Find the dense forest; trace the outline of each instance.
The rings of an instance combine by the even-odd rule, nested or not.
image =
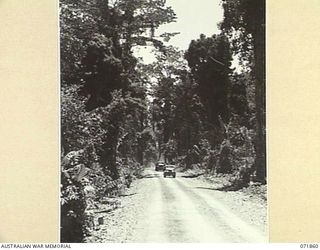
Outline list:
[[[173,9],[166,5],[166,0],[60,0],[61,88],[61,228],[61,240],[65,242],[80,242],[86,233],[85,226],[87,218],[86,209],[110,194],[116,195],[123,189],[129,187],[133,180],[140,177],[144,168],[161,159],[177,165],[181,170],[196,169],[210,175],[229,174],[234,176],[234,188],[243,188],[251,182],[266,184],[265,82],[265,0],[221,0],[225,15],[219,26],[221,33],[210,36],[201,35],[193,39],[185,52],[166,43],[178,33],[157,34],[157,28],[164,24],[175,22],[177,17]],[[134,53],[135,47],[154,47],[155,62],[147,64]],[[236,56],[242,69],[235,71],[231,65]]]

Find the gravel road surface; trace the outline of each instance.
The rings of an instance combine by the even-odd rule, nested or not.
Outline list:
[[[154,171],[153,168],[147,168],[143,178],[135,181],[133,185],[121,199],[121,207],[105,215],[105,224],[101,225],[92,235],[85,240],[89,242],[151,242],[155,243],[170,242],[267,242],[266,217],[266,205],[249,199],[244,195],[235,192],[231,193],[214,190],[209,184],[200,179],[184,178],[182,173],[177,173],[177,178],[163,178],[163,173]]]

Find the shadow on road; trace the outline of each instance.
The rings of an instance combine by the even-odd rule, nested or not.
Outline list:
[[[118,195],[121,197],[127,197],[132,196],[138,194],[136,193],[132,193],[130,194],[126,194]]]
[[[224,186],[218,188],[214,188],[202,187],[196,187],[196,189],[203,189],[217,191],[226,191],[224,192],[233,191],[237,191],[243,188],[245,186],[241,185],[234,184],[230,185]]]
[[[196,178],[202,175],[204,175],[204,173],[198,173],[200,174],[196,174],[190,175],[191,174],[187,175],[183,175],[180,177],[185,178]]]
[[[160,178],[160,175],[158,174],[148,174],[141,176],[141,178]]]

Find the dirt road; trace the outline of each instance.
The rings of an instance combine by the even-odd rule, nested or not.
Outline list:
[[[144,178],[137,181],[126,196],[122,199],[122,207],[109,214],[106,219],[107,223],[100,228],[93,236],[88,239],[88,242],[267,242],[266,231],[251,223],[245,222],[242,217],[237,214],[237,207],[230,208],[228,203],[224,202],[222,192],[212,190],[209,186],[198,180],[188,178],[184,178],[182,173],[177,173],[177,178],[163,178],[162,172],[156,172],[152,169],[146,169]]]

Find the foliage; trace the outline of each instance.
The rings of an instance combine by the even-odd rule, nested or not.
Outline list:
[[[70,86],[63,86],[61,89],[61,129],[62,133],[61,136],[63,153],[64,152],[68,153],[69,151],[82,149],[87,151],[89,159],[87,159],[88,161],[97,160],[95,149],[101,144],[106,132],[106,130],[103,125],[103,113],[96,111],[88,113],[89,112],[85,112],[85,100],[78,95],[79,86],[72,85]]]
[[[241,54],[241,59],[250,61],[254,60],[252,52],[255,48],[254,47],[256,42],[264,42],[264,37],[259,37],[258,33],[261,31],[263,32],[265,28],[265,0],[222,0],[222,4],[224,11],[224,19],[221,25],[222,31],[228,34],[232,40],[233,47],[234,51]],[[254,63],[263,63],[263,61],[259,62]]]
[[[82,183],[77,179],[77,172],[76,170],[79,165],[79,163],[83,161],[83,149],[78,151],[73,151],[69,152],[66,156],[64,156],[61,162],[62,163],[61,170],[62,170],[61,175],[61,215],[63,219],[61,221],[61,242],[81,242],[83,237],[83,232],[82,228],[84,219],[84,213],[86,206],[86,201],[84,196],[83,187]]]
[[[62,84],[66,84],[77,83],[81,78],[81,61],[84,55],[86,46],[92,36],[98,29],[96,12],[94,10],[96,3],[96,1],[77,0],[79,1],[71,0],[64,0],[59,2],[60,22],[60,34],[61,76]]]
[[[145,70],[149,73],[149,80],[152,84],[151,89],[152,99],[151,112],[152,126],[156,135],[159,154],[163,154],[167,161],[172,162],[177,161],[177,157],[185,155],[200,139],[199,135],[203,127],[202,120],[202,116],[205,116],[203,106],[196,92],[196,85],[192,79],[186,62],[183,57],[183,52],[169,46],[165,52],[157,54],[157,61],[151,65],[147,66]]]
[[[257,174],[257,179],[261,182],[266,182],[266,137],[265,128],[266,124],[265,111],[265,50],[265,16],[266,4],[265,0],[223,0],[222,3],[224,10],[224,19],[220,26],[222,30],[232,41],[234,53],[241,55],[242,60],[248,63],[249,70],[253,79],[255,98],[254,102],[255,104],[255,148],[256,152],[255,167]]]
[[[185,55],[194,78],[198,85],[197,91],[206,109],[209,121],[214,125],[218,125],[218,117],[221,116],[226,122],[229,116],[228,99],[228,93],[230,86],[229,78],[228,76],[231,72],[230,68],[231,64],[231,52],[229,46],[228,40],[224,35],[220,34],[221,35],[214,35],[208,38],[202,34],[199,39],[191,41],[190,45]]]

